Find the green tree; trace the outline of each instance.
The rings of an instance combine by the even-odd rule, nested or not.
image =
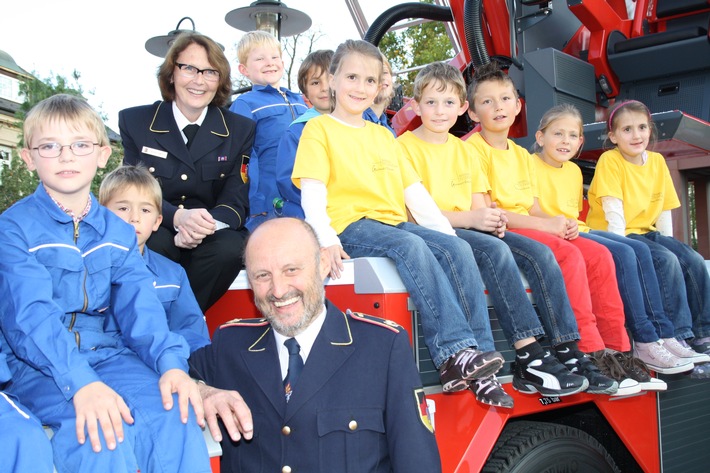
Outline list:
[[[83,90],[79,84],[80,74],[75,70],[70,80],[57,74],[54,78],[35,79],[20,83],[20,92],[24,100],[15,116],[21,121],[17,125],[21,130],[26,115],[33,106],[42,100],[56,94],[64,93],[83,97]],[[21,133],[18,144],[18,148],[12,151],[10,167],[4,168],[1,175],[2,183],[0,187],[0,213],[6,209],[18,200],[32,193],[38,185],[39,181],[35,173],[29,172],[18,153],[19,147],[24,146],[24,138]],[[112,146],[112,153],[105,169],[99,169],[92,182],[92,192],[97,193],[103,176],[120,165],[122,161],[122,154],[120,146]]]
[[[445,24],[441,22],[432,21],[412,26],[404,30],[391,31],[384,35],[379,45],[380,49],[388,59],[394,72],[422,66],[435,61],[445,61],[451,58],[454,53],[451,43],[447,34]],[[419,69],[398,75],[398,82],[403,86],[403,95],[411,97],[414,79]],[[433,0],[423,0],[423,3],[433,3]]]

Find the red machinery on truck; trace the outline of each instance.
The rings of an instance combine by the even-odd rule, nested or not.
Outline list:
[[[606,133],[603,121],[609,106],[617,99],[634,98],[649,106],[660,132],[656,149],[666,156],[684,205],[688,179],[707,184],[710,166],[710,0],[452,0],[435,4],[407,3],[394,6],[378,17],[363,37],[376,44],[395,23],[408,18],[447,22],[449,32],[462,46],[451,61],[468,77],[475,68],[495,59],[503,64],[515,82],[525,106],[510,136],[525,146],[531,142],[537,121],[548,108],[563,102],[576,104],[585,118],[585,150],[579,161],[589,179]],[[420,333],[419,314],[413,307],[392,263],[385,258],[364,258],[347,261],[343,279],[328,282],[325,294],[338,306],[393,320],[408,330],[428,399],[445,472],[503,472],[534,473],[548,471],[609,472],[706,471],[710,460],[710,381],[695,381],[681,375],[665,376],[668,391],[620,397],[581,394],[557,399],[521,394],[507,386],[516,403],[512,410],[479,405],[469,392],[444,394]],[[227,294],[206,314],[210,332],[226,320],[258,316],[243,272]],[[399,133],[419,125],[417,116],[405,106],[393,117],[393,125]],[[499,327],[494,310],[489,310],[497,346],[510,362],[514,356]],[[676,237],[687,239],[686,215],[674,215]],[[698,222],[707,224],[707,203],[695,202]],[[462,136],[472,131],[464,115],[452,131]],[[512,379],[507,365],[499,377],[504,384]],[[357,0],[346,0],[354,13]]]

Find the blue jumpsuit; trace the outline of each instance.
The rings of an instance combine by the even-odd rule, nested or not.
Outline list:
[[[237,97],[231,106],[230,111],[254,120],[256,124],[256,134],[254,138],[254,145],[248,169],[250,217],[246,224],[250,232],[267,218],[274,216],[274,200],[279,198],[276,181],[276,173],[277,149],[282,136],[291,123],[308,109],[301,95],[284,88],[277,89],[269,85],[253,85],[252,90]]]
[[[0,460],[7,471],[16,472],[24,472],[51,473],[53,469],[51,444],[38,419],[13,396],[0,391]],[[3,352],[0,344],[0,388],[4,388],[5,383],[10,380],[11,374],[5,360],[6,356]]]
[[[78,224],[55,203],[40,184],[34,194],[18,202],[0,216],[0,342],[11,347],[6,359],[14,380],[7,391],[22,400],[42,422],[54,431],[52,442],[55,466],[60,473],[66,471],[147,472],[210,471],[209,460],[202,434],[192,411],[187,425],[182,424],[177,406],[167,412],[163,407],[158,386],[159,376],[171,369],[187,370],[188,346],[181,336],[169,332],[163,310],[152,286],[153,280],[138,251],[134,228],[103,207],[91,195],[91,210]],[[124,425],[124,441],[113,451],[107,450],[104,438],[101,453],[93,452],[89,441],[80,446],[76,438],[73,397],[84,385],[101,380],[123,397],[135,420],[133,425]],[[113,318],[119,330],[107,330]]]
[[[191,288],[185,271],[180,265],[165,257],[145,247],[143,255],[144,261],[154,277],[154,286],[167,316],[168,327],[173,332],[182,335],[187,342],[192,352],[210,343],[209,334],[205,319]]]

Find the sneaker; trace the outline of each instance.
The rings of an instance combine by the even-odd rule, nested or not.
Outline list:
[[[691,348],[698,353],[702,353],[710,355],[710,337],[706,337],[701,339],[693,339]]]
[[[626,396],[639,393],[642,390],[639,382],[631,377],[622,366],[615,355],[617,352],[610,350],[602,350],[588,355],[594,364],[602,374],[608,378],[615,380],[618,384],[616,392],[610,394],[613,396]]]
[[[547,397],[559,397],[576,394],[583,391],[588,387],[589,383],[585,377],[573,374],[558,360],[548,352],[541,358],[535,359],[525,365],[519,361],[514,362],[513,388],[522,393],[531,394],[539,393]]]
[[[491,375],[490,377],[482,379],[477,379],[472,381],[469,388],[474,394],[477,401],[488,405],[506,408],[513,408],[514,404],[513,398],[509,395],[506,392],[495,375]]]
[[[696,365],[690,373],[690,378],[695,379],[710,379],[710,363],[704,363],[702,364]]]
[[[693,369],[694,363],[687,360],[678,358],[665,348],[663,340],[659,340],[655,342],[646,343],[634,342],[633,354],[647,365],[649,369],[664,374],[675,374],[689,371]]]
[[[647,366],[643,361],[635,357],[629,352],[624,353],[616,351],[613,355],[624,370],[627,376],[637,382],[642,390],[649,391],[666,391],[667,385],[664,381],[657,378],[651,377]]]
[[[601,373],[599,369],[593,362],[591,358],[581,351],[577,350],[574,354],[574,357],[566,361],[565,364],[569,371],[583,376],[588,380],[589,386],[587,392],[593,394],[614,394],[618,389],[618,382],[612,378],[608,377]]]
[[[482,352],[474,348],[465,348],[449,358],[439,369],[440,377],[444,392],[455,392],[467,389],[471,380],[476,379],[487,378],[494,374],[500,369],[504,362],[503,356],[498,351],[486,352]]]
[[[697,352],[690,348],[685,341],[680,341],[675,338],[667,338],[663,339],[665,348],[678,358],[685,359],[694,363],[699,363],[710,362],[710,356],[706,354]]]

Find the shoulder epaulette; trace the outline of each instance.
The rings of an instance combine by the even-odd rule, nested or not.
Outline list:
[[[244,318],[242,319],[238,318],[234,319],[226,322],[219,327],[220,329],[225,328],[236,326],[245,326],[256,327],[268,325],[268,322],[266,318]]]
[[[386,328],[396,333],[404,331],[404,328],[395,322],[390,320],[358,312],[354,312],[347,310],[346,312],[352,319],[360,321],[369,323],[375,325]]]

